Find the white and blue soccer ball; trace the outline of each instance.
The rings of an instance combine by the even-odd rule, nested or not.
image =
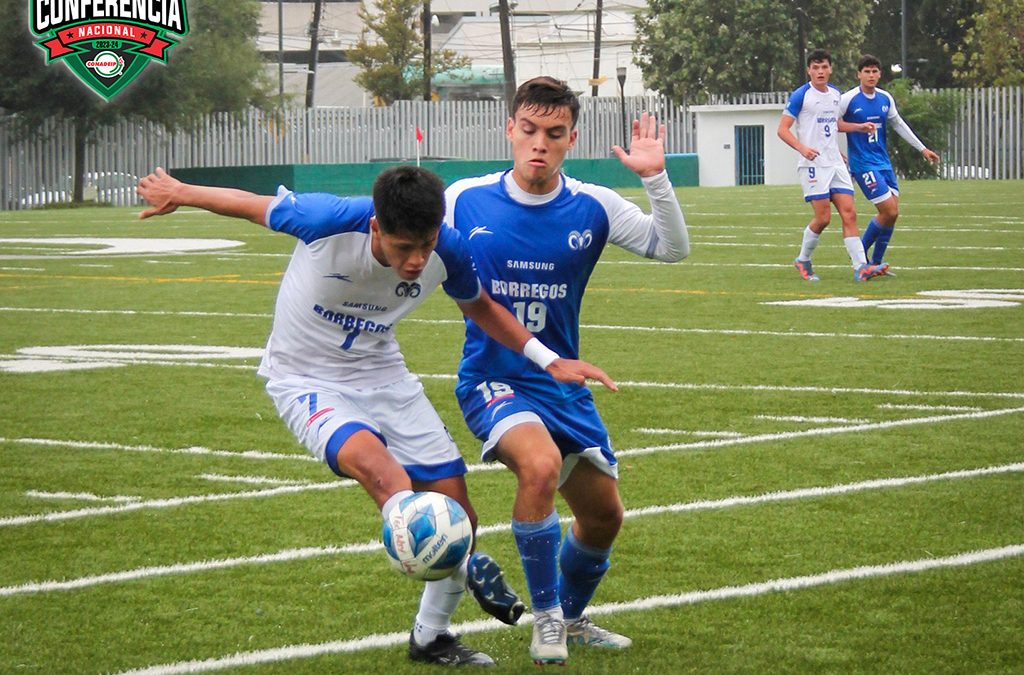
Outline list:
[[[389,560],[394,567],[407,576],[424,581],[436,580],[450,576],[470,553],[473,543],[472,525],[466,512],[458,502],[440,493],[427,491],[414,493],[398,502],[385,517],[382,533],[383,544]]]

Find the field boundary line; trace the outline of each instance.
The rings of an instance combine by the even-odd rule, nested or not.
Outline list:
[[[671,513],[683,513],[848,494],[863,491],[895,488],[947,480],[958,480],[985,476],[1024,472],[1024,462],[924,475],[876,479],[822,487],[812,487],[747,496],[740,495],[717,499],[628,509],[623,516],[628,519]],[[52,580],[28,583],[0,588],[0,597],[35,593],[72,590],[102,584],[229,568],[237,566],[296,561],[316,557],[343,554],[372,552],[382,548],[381,542],[372,541],[367,543],[322,547],[307,547],[251,556],[154,566],[67,580]],[[498,523],[478,528],[477,536],[481,536],[511,531],[511,523]],[[571,522],[571,517],[564,517],[559,520],[563,525]]]
[[[809,337],[855,339],[883,339],[980,342],[1024,342],[1024,337],[976,336],[955,335],[951,336],[934,335],[846,333],[797,331],[777,331],[746,329],[730,329],[690,328],[601,324],[584,324],[579,325],[581,329],[678,334],[751,336],[772,337]],[[94,310],[67,308],[25,308],[2,306],[0,312],[33,312],[141,316],[172,316],[226,318],[252,318],[271,319],[272,313],[250,313],[154,310]],[[461,319],[423,319],[406,317],[402,322],[432,325],[465,325]]]
[[[677,594],[653,596],[632,601],[597,605],[588,608],[588,615],[600,615],[678,607],[706,602],[759,596],[771,593],[805,589],[851,581],[856,581],[994,562],[1024,555],[1024,545],[1019,544],[970,552],[939,558],[930,558],[833,570],[820,574],[779,578],[738,586],[729,586]],[[408,642],[408,631],[374,634],[360,638],[313,644],[303,644],[237,653],[223,657],[164,664],[128,671],[122,671],[121,675],[169,675],[215,671],[233,667],[250,666],[339,653],[349,653],[400,646]],[[506,629],[505,625],[494,619],[461,623],[451,627],[454,633],[467,634]],[[533,615],[524,615],[519,626],[532,624]]]

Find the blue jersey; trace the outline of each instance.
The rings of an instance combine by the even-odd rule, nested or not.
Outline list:
[[[508,171],[456,182],[446,190],[447,222],[462,234],[471,250],[483,286],[494,299],[513,313],[529,331],[564,358],[579,358],[579,314],[586,285],[606,243],[613,243],[640,255],[662,259],[681,259],[688,251],[685,223],[666,174],[645,180],[657,218],[643,213],[639,208],[610,189],[562,176],[561,186],[555,195],[529,195],[517,188]],[[506,380],[520,387],[548,392],[549,396],[575,397],[587,394],[585,388],[557,383],[526,358],[489,338],[476,324],[467,320],[466,342],[459,370],[460,383],[477,383],[485,379]]]
[[[893,128],[916,149],[922,150],[925,146],[913,133],[898,113],[894,99],[887,91],[876,88],[872,95],[865,94],[858,86],[842,94],[840,109],[843,121],[855,123],[874,122],[876,131],[871,134],[859,132],[847,133],[849,161],[851,172],[856,173],[878,170],[893,170],[887,146],[887,124],[892,123]]]
[[[282,188],[268,208],[265,220],[269,229],[290,234],[298,240],[279,289],[272,330],[259,372],[270,380],[297,375],[321,379],[357,388],[382,386],[402,379],[408,372],[395,336],[395,324],[419,305],[440,285],[457,301],[469,302],[478,298],[480,289],[472,258],[460,234],[443,226],[437,244],[419,278],[410,282],[400,278],[392,268],[383,266],[372,254],[370,220],[374,213],[370,197],[343,198],[321,193],[295,193]]]

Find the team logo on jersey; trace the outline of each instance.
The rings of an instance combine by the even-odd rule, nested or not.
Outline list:
[[[189,32],[184,0],[29,0],[29,19],[31,32],[40,39],[35,44],[46,52],[46,62],[63,61],[76,76],[103,99],[109,100],[125,88],[154,60],[166,63],[168,50],[179,43],[167,36],[169,32],[180,38]]]
[[[568,237],[568,245],[573,251],[587,249],[592,242],[593,238],[592,231],[588,229],[581,232],[573,230]]]
[[[405,297],[416,298],[421,294],[422,288],[420,284],[416,282],[409,283],[404,281],[396,285],[395,294],[400,297]]]

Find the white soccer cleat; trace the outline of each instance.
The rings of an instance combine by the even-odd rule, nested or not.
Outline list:
[[[568,652],[566,640],[566,624],[559,618],[553,617],[545,613],[536,614],[530,650],[530,655],[536,665],[545,665],[549,664],[564,665],[568,656]]]
[[[574,620],[567,620],[565,624],[568,644],[589,646],[610,649],[626,649],[632,645],[632,639],[595,625],[587,616],[583,616]]]

